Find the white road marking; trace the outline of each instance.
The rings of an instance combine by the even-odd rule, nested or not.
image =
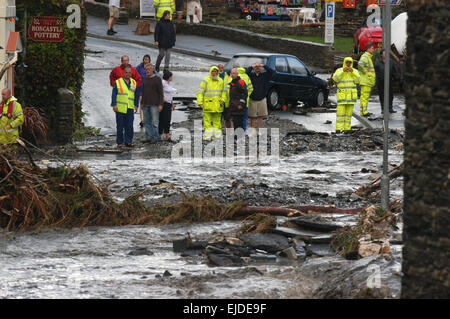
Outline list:
[[[109,65],[109,63],[103,61],[89,56],[86,56],[86,58],[91,60],[105,65]]]

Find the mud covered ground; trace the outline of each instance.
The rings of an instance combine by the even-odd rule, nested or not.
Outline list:
[[[239,172],[232,166],[226,169],[227,174],[223,174],[223,182],[217,187],[205,180],[197,185],[190,185],[189,189],[182,188],[187,194],[204,195],[211,195],[220,202],[225,203],[236,201],[246,201],[253,206],[281,206],[311,204],[320,205],[335,205],[341,207],[351,207],[367,205],[378,202],[352,195],[353,192],[344,187],[339,191],[334,191],[332,197],[326,189],[321,190],[316,187],[306,187],[299,183],[269,183],[257,176],[266,165],[270,167],[271,163],[258,163],[252,164],[246,164],[247,170],[242,166]],[[363,158],[374,151],[381,152],[383,145],[383,130],[356,129],[347,134],[339,135],[332,133],[315,132],[306,130],[303,126],[288,119],[281,119],[277,116],[272,114],[263,122],[263,127],[268,128],[268,154],[272,151],[270,131],[274,128],[279,130],[278,144],[280,158],[287,162],[299,155],[306,158],[323,157],[329,152],[331,162],[337,154],[349,152]],[[111,135],[88,138],[85,142],[76,144],[77,151],[74,147],[59,151],[69,157],[85,160],[90,158],[101,159],[105,152],[116,152],[114,159],[120,160],[133,159],[151,160],[164,159],[170,160],[162,166],[170,172],[170,161],[173,147],[184,141],[175,134],[173,143],[162,141],[155,144],[149,144],[143,143],[144,131],[135,132],[135,147],[124,151],[118,150],[115,146],[115,136]],[[330,177],[330,168],[322,169],[313,166],[297,169],[297,173],[306,174],[303,178],[311,184],[336,184],[337,180]],[[182,194],[172,189],[162,188],[155,188],[152,192],[152,197],[145,202],[149,205],[154,205],[178,202],[182,199]],[[202,115],[199,109],[186,107],[187,120],[172,124],[172,129],[176,132],[182,129],[187,129],[193,136],[194,128],[194,122],[201,123]],[[357,168],[349,167],[349,173],[367,177],[367,182],[381,173],[380,166],[367,164],[367,167]],[[403,133],[392,129],[389,135],[389,144],[393,152],[402,153],[403,147]],[[142,189],[142,183],[134,183],[134,186],[126,188],[120,185],[112,186],[111,191],[129,194]],[[152,186],[164,183],[178,183],[171,177],[147,181],[144,186]],[[246,150],[248,156],[248,148],[249,138],[246,137]],[[203,140],[202,144],[204,148],[209,144]],[[222,152],[226,154],[226,145]],[[289,169],[283,166],[284,171]],[[237,174],[232,174],[235,169]],[[288,165],[296,165],[295,162]]]

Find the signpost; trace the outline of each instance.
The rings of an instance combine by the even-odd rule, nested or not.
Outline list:
[[[31,25],[28,28],[28,35],[33,41],[38,42],[62,42],[64,39],[64,27],[66,22],[64,18],[49,16],[42,16],[40,17],[33,17]]]
[[[389,104],[390,100],[389,95],[390,77],[390,63],[391,41],[391,5],[390,1],[387,1],[384,7],[383,21],[384,47],[386,54],[384,69],[385,74],[384,77],[384,120],[383,153],[383,172],[381,180],[381,205],[383,209],[388,210],[389,208],[389,187],[388,164],[388,145],[389,123]]]
[[[155,9],[153,6],[154,0],[140,0],[140,15],[141,17],[146,16],[155,17]]]
[[[325,37],[324,42],[333,44],[334,42],[334,29],[335,9],[335,2],[326,2],[325,5]]]

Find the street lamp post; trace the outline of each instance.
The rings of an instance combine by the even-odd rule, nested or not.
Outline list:
[[[388,164],[388,145],[389,123],[389,104],[390,98],[389,94],[390,78],[390,60],[391,28],[391,7],[390,0],[385,0],[384,15],[383,19],[384,41],[385,57],[384,74],[384,116],[383,120],[384,124],[383,147],[383,172],[381,180],[381,207],[386,210],[389,208],[389,187]]]

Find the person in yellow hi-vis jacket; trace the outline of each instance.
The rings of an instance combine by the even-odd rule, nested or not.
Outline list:
[[[360,76],[358,71],[352,67],[353,65],[353,59],[350,57],[346,57],[343,63],[343,67],[336,70],[332,78],[337,85],[337,100],[336,123],[336,132],[347,131],[351,129],[351,121],[354,105],[357,101],[358,94],[357,91],[357,85],[360,81]]]
[[[363,116],[368,117],[370,114],[367,109],[368,101],[369,100],[372,88],[376,85],[376,76],[374,67],[373,62],[373,53],[375,49],[373,42],[369,41],[365,47],[365,52],[360,58],[358,64],[358,70],[361,76],[360,87],[361,87],[360,106],[360,115]]]
[[[11,92],[9,88],[2,89],[2,100],[0,106],[0,144],[12,144],[16,143],[19,137],[19,128],[24,122],[24,118],[23,111],[21,105],[14,96],[11,96]]]
[[[162,18],[164,13],[166,10],[170,11],[170,20],[172,20],[173,14],[175,10],[175,0],[154,0],[153,7],[155,7],[156,13],[156,20],[158,21]]]
[[[210,70],[209,75],[201,82],[199,90],[197,94],[197,104],[203,109],[204,131],[203,139],[211,141],[212,137],[220,138],[222,134],[221,114],[226,100],[226,86],[223,80],[218,76],[219,70],[217,66],[213,66]]]

